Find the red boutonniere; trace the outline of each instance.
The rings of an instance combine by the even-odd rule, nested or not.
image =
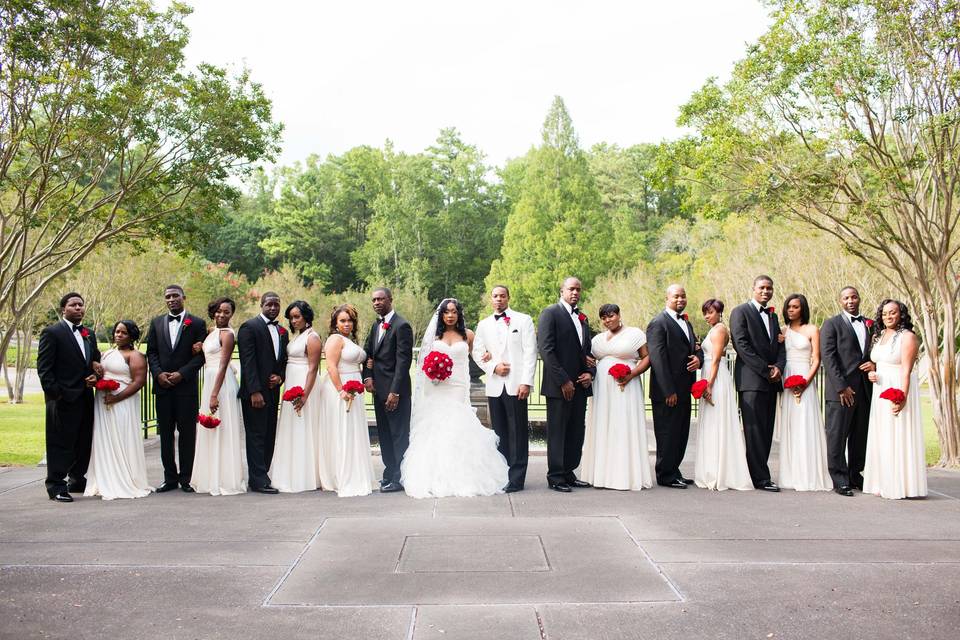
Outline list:
[[[581,323],[586,323],[587,321],[587,316],[581,312],[581,313],[578,314],[578,318]]]
[[[682,319],[685,321],[689,321],[689,317],[687,313],[686,314],[685,312],[681,314]]]
[[[288,333],[284,327],[277,325],[278,333],[279,336],[284,336]]]
[[[90,335],[90,331],[85,327],[80,330],[80,334],[82,338],[88,338]]]
[[[192,319],[188,317],[186,318],[185,318],[183,322],[183,326],[186,327],[190,326],[192,323]]]
[[[504,323],[509,327],[511,319],[510,317],[505,315],[503,318]]]
[[[768,309],[770,314],[774,314],[775,312],[775,308],[774,306],[770,306],[766,308]]]
[[[866,328],[869,329],[874,325],[874,321],[868,318],[867,317],[864,321]]]
[[[382,326],[383,331],[385,331],[389,329],[391,325],[390,324],[389,322],[383,322],[381,326]]]

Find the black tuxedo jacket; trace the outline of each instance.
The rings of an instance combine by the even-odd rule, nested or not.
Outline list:
[[[690,321],[685,321],[690,336],[689,340],[674,319],[664,310],[651,321],[646,329],[648,351],[650,355],[651,369],[650,398],[655,402],[662,402],[669,396],[675,393],[682,399],[689,397],[690,389],[697,377],[696,370],[692,372],[686,371],[690,355],[696,355],[703,365],[703,351],[697,347],[697,338]]]
[[[859,370],[859,366],[870,359],[872,340],[871,330],[866,329],[866,349],[861,350],[858,336],[846,314],[841,313],[826,320],[821,330],[821,359],[825,375],[825,396],[827,400],[837,400],[839,392],[848,386],[860,393],[861,388],[865,393],[865,397],[869,397],[872,391],[872,386],[865,372]]]
[[[93,373],[92,363],[100,361],[101,355],[98,349],[95,336],[91,330],[83,341],[85,346],[82,354],[73,334],[73,330],[61,320],[43,330],[39,339],[37,363],[37,371],[46,400],[64,400],[70,402],[76,401],[87,390],[85,378]]]
[[[193,354],[192,347],[194,343],[204,341],[207,336],[205,320],[185,312],[175,344],[170,343],[168,313],[155,317],[151,322],[147,340],[147,359],[154,383],[152,387],[154,394],[161,395],[171,394],[178,395],[194,395],[198,393],[197,376],[204,363],[204,353]],[[162,388],[157,381],[159,374],[165,372],[179,372],[183,380],[173,388]]]
[[[735,307],[730,317],[730,327],[732,342],[737,355],[734,370],[734,377],[738,391],[770,391],[777,392],[782,390],[782,380],[770,381],[768,365],[776,365],[783,373],[786,363],[785,345],[779,341],[780,327],[776,314],[770,313],[770,333],[769,337],[759,313],[751,301]]]
[[[364,364],[362,376],[364,379],[373,377],[376,397],[384,401],[389,393],[395,393],[408,398],[411,393],[410,367],[412,362],[413,332],[411,325],[402,317],[395,312],[383,337],[377,345],[377,331],[380,323],[373,324],[364,346],[368,358],[372,358],[374,366],[371,370]]]
[[[264,394],[270,391],[268,384],[269,377],[274,374],[284,378],[287,359],[288,332],[280,326],[279,358],[276,354],[268,324],[258,315],[243,323],[238,330],[237,341],[241,370],[241,379],[237,397],[246,398],[257,392]],[[273,391],[280,390],[278,385]]]
[[[538,347],[543,363],[541,386],[541,394],[547,397],[563,397],[561,386],[568,381],[576,383],[577,376],[584,373],[596,374],[596,367],[589,367],[585,358],[590,355],[592,335],[587,321],[581,322],[584,340],[580,341],[571,315],[562,304],[556,303],[543,310],[538,320]],[[592,387],[587,387],[586,392],[588,396],[592,395]]]

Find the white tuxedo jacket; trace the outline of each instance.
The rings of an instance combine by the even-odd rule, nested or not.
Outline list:
[[[505,388],[509,396],[517,396],[519,385],[526,384],[533,390],[537,356],[537,345],[533,322],[530,316],[507,308],[506,313],[510,320],[509,326],[503,319],[495,320],[492,314],[481,320],[476,328],[472,354],[474,360],[486,373],[486,395],[490,397],[499,397]],[[504,377],[494,373],[496,366],[504,362],[511,364],[510,374]],[[493,358],[483,363],[482,358],[485,352],[489,352]]]

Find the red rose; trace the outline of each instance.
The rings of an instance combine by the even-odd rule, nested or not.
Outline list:
[[[190,326],[192,323],[192,319],[188,317],[184,319],[183,324],[184,327]]]
[[[221,421],[213,415],[206,415],[202,414],[198,414],[197,421],[200,425],[206,428],[211,429],[215,428],[220,425]]]
[[[389,329],[391,325],[390,324],[389,322],[383,322],[382,325],[383,332]]]
[[[295,386],[285,390],[281,400],[291,402],[298,398],[302,398],[304,394],[304,389],[300,386]]]
[[[585,314],[581,313],[579,313],[578,316],[578,318],[581,323],[585,323],[587,321],[587,317]]]
[[[109,392],[118,390],[120,386],[119,382],[109,379],[101,379],[96,382],[95,387],[98,391],[102,391]]]
[[[449,377],[452,373],[453,363],[449,355],[438,351],[431,351],[424,359],[424,363],[422,368],[428,379],[435,383],[441,382]]]
[[[84,327],[80,330],[80,334],[82,338],[86,338],[90,336],[90,334],[89,330]]]
[[[277,325],[278,333],[280,336],[284,336],[287,332],[285,328],[279,325]]]
[[[511,320],[509,316],[504,315],[503,318],[504,323],[508,326],[510,325],[510,322]]]
[[[709,384],[706,379],[700,379],[695,382],[692,386],[690,391],[692,396],[696,399],[700,399],[705,391]]]
[[[684,312],[684,313],[681,314],[681,316],[684,321],[688,321],[689,319],[689,318],[688,314]]]
[[[879,397],[882,399],[888,400],[897,405],[900,405],[904,403],[907,395],[900,389],[891,387],[884,390]]]
[[[364,393],[365,389],[362,383],[358,381],[354,380],[349,380],[342,385],[342,390],[346,392],[351,394]]]
[[[864,321],[866,328],[869,329],[873,327],[874,321],[868,318],[865,318]]]
[[[775,313],[775,308],[776,307],[772,306],[767,307],[767,308],[771,314]]]
[[[783,387],[787,389],[806,385],[807,381],[805,377],[798,375],[791,375],[784,380]]]

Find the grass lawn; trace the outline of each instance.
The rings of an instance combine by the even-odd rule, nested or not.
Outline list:
[[[45,440],[44,429],[44,404],[42,394],[30,394],[25,397],[25,403],[18,405],[0,404],[0,466],[21,465],[36,465],[44,455]]]

